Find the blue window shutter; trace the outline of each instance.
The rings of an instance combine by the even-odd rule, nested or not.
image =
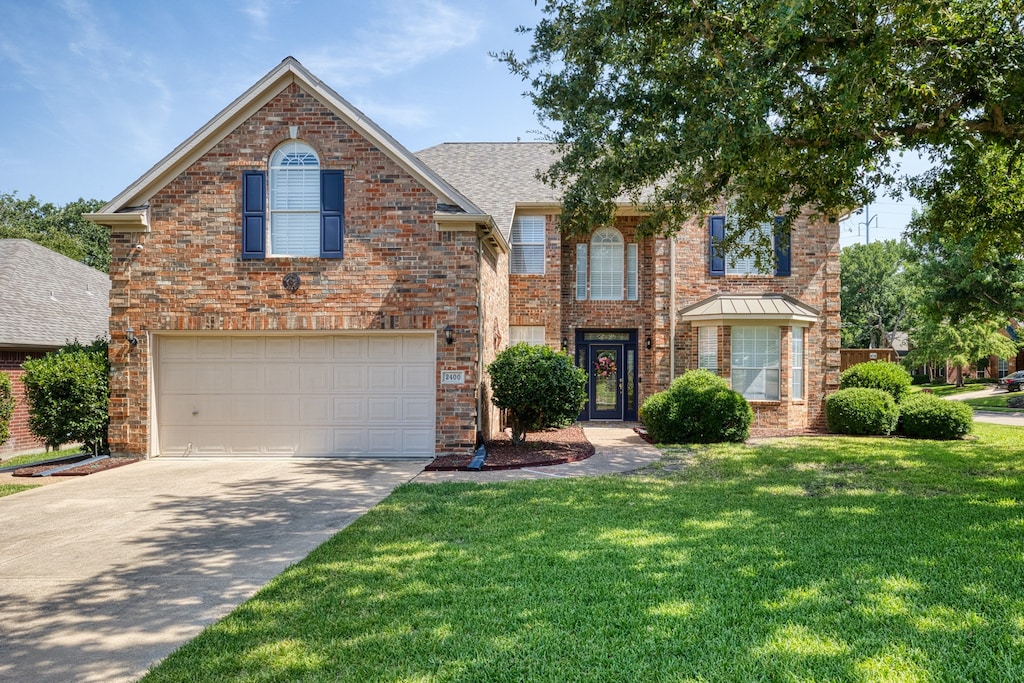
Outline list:
[[[774,239],[776,262],[776,276],[791,276],[791,229],[785,226],[783,217],[776,217]]]
[[[712,276],[724,276],[726,272],[724,256],[717,250],[717,245],[725,239],[725,216],[712,216],[709,220],[710,233],[709,248],[709,274]]]
[[[344,223],[344,170],[323,170],[321,174],[321,250],[320,257],[325,258],[343,258]]]
[[[266,173],[262,171],[243,171],[242,206],[242,259],[264,259],[266,252]]]

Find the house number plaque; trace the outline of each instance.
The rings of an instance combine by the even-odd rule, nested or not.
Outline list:
[[[459,370],[460,371],[443,370],[441,374],[441,385],[459,385],[465,383],[465,371]]]

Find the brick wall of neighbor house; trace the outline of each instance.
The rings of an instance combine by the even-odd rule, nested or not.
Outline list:
[[[437,454],[461,453],[475,445],[478,374],[476,347],[478,239],[473,231],[439,231],[433,218],[438,201],[429,191],[312,96],[293,84],[235,129],[150,199],[150,233],[112,233],[111,355],[112,371],[110,443],[114,453],[146,454],[150,440],[149,371],[151,348],[145,333],[164,331],[271,331],[442,330],[447,323],[458,329],[457,342],[450,345],[438,334]],[[311,145],[320,156],[322,169],[345,169],[345,259],[289,258],[244,261],[240,258],[241,178],[243,170],[266,169],[272,150],[289,139],[289,125],[298,125],[298,138]],[[465,370],[466,384],[440,386],[440,369]],[[137,348],[115,343],[130,323],[141,340]],[[293,294],[282,288],[283,275],[298,273],[303,285]]]
[[[6,373],[11,381],[15,404],[10,426],[10,435],[6,443],[0,445],[0,458],[31,451],[44,449],[46,444],[34,436],[28,428],[29,407],[25,394],[24,384],[21,379],[25,372],[20,367],[29,357],[39,357],[47,353],[47,348],[23,351],[0,351],[0,372]]]

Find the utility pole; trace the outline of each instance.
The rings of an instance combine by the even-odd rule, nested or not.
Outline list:
[[[864,207],[865,222],[858,224],[858,229],[862,224],[865,228],[866,244],[870,244],[870,232],[871,222],[874,221],[876,225],[876,230],[878,227],[878,214],[872,217],[870,211],[870,203]]]

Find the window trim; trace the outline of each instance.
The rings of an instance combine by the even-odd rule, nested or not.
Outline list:
[[[321,175],[322,167],[319,156],[309,144],[301,140],[289,140],[274,149],[268,161],[267,190],[267,238],[268,256],[286,258],[320,257],[322,253],[323,221],[323,184]],[[294,229],[303,243],[312,237],[306,233],[315,229],[315,250],[312,245],[298,249],[275,248],[275,226],[279,242],[287,237],[286,233]],[[282,181],[290,172],[297,176],[299,171],[316,177],[316,190],[305,185],[299,190],[282,188]],[[312,157],[316,164],[303,163],[295,165],[280,163],[291,155],[300,153]],[[293,228],[283,226],[285,216],[305,217],[309,222]],[[296,199],[309,203],[314,196],[315,205],[297,207],[289,206]]]
[[[794,401],[804,401],[806,393],[806,373],[805,366],[806,344],[806,329],[795,325],[790,328],[791,345],[790,354],[790,399]]]

